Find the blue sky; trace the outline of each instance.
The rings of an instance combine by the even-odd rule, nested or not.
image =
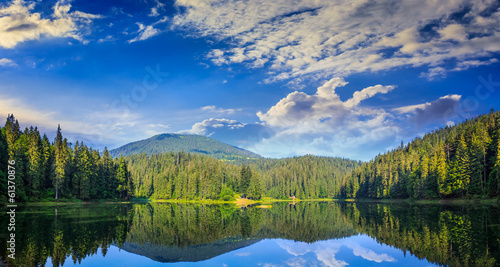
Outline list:
[[[267,157],[283,157],[307,154],[334,156],[365,160],[436,128],[453,124],[500,107],[500,3],[496,1],[414,1],[364,0],[342,1],[321,0],[233,1],[228,0],[122,1],[90,1],[74,0],[22,1],[0,1],[0,114],[13,113],[24,126],[37,125],[52,138],[58,123],[70,141],[81,140],[96,148],[114,148],[129,142],[166,132],[201,134],[253,151]]]

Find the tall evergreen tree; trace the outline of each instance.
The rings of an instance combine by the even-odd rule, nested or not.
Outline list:
[[[59,124],[58,127],[56,137],[54,143],[54,152],[55,156],[54,171],[53,183],[55,188],[55,199],[58,200],[60,188],[65,181],[66,173],[68,158],[68,151],[67,142],[63,139],[60,126]]]
[[[117,190],[120,196],[120,198],[128,198],[128,194],[129,190],[128,186],[130,185],[129,180],[129,175],[126,162],[125,161],[123,157],[120,157],[119,160],[116,176],[118,184]]]
[[[240,177],[240,181],[239,190],[241,192],[243,197],[245,197],[247,193],[248,189],[250,185],[252,174],[250,167],[245,165],[241,167]]]
[[[458,172],[459,176],[456,180],[455,189],[460,191],[461,197],[463,198],[466,190],[470,182],[471,175],[470,174],[470,159],[469,154],[465,140],[464,136],[465,135],[461,134],[457,148],[456,157],[458,164]]]

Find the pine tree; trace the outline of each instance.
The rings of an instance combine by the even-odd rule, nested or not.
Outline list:
[[[455,188],[460,191],[462,198],[463,198],[466,190],[470,182],[470,160],[469,155],[465,141],[464,135],[462,134],[459,141],[457,148],[456,157],[458,164],[458,171],[459,177],[456,177],[457,181],[456,182]]]
[[[498,130],[497,135],[497,143],[494,163],[488,182],[488,192],[489,196],[498,196],[500,192],[500,130]]]
[[[78,166],[80,174],[79,187],[79,199],[90,199],[90,190],[91,190],[90,186],[92,174],[92,160],[90,152],[86,146],[82,142],[81,144],[79,162]]]
[[[252,175],[252,174],[251,170],[249,166],[242,166],[240,174],[240,183],[239,190],[243,198],[244,197],[245,197],[247,193],[248,188],[249,188]]]
[[[129,190],[128,186],[129,184],[129,176],[128,172],[127,165],[123,157],[120,157],[119,160],[118,167],[116,175],[116,177],[118,184],[117,190],[120,196],[120,198],[128,198],[127,193]]]
[[[63,141],[60,125],[58,127],[56,137],[54,142],[55,152],[54,175],[53,182],[55,189],[56,194],[55,195],[55,199],[58,200],[60,187],[62,186],[65,181],[67,164],[68,160],[68,152],[67,141],[64,139]]]
[[[251,178],[250,184],[247,191],[247,198],[256,200],[261,199],[262,195],[262,191],[261,178],[259,174],[257,173],[256,173],[252,175]]]
[[[437,155],[437,160],[436,173],[438,185],[438,189],[439,193],[443,196],[447,196],[451,194],[451,187],[447,180],[447,172],[446,155],[444,147],[443,149],[440,149]]]
[[[5,134],[9,156],[9,160],[15,160],[14,156],[15,150],[15,144],[18,139],[21,135],[20,126],[19,127],[19,122],[15,119],[13,114],[10,114],[7,118],[7,120],[5,126]]]
[[[42,187],[46,189],[52,188],[52,167],[54,163],[54,147],[51,145],[49,140],[46,134],[44,134],[41,142],[43,158],[42,163],[44,167],[43,168],[44,174]]]
[[[27,181],[26,185],[28,189],[28,194],[31,196],[39,196],[41,187],[43,183],[45,172],[43,162],[44,159],[43,154],[40,135],[36,127],[35,128],[31,127],[28,133],[28,137],[27,158],[28,162],[27,171]]]
[[[98,189],[99,190],[96,191],[101,192],[99,198],[106,198],[111,197],[111,192],[109,191],[109,187],[112,182],[112,178],[111,178],[113,166],[113,162],[111,156],[106,146],[103,152],[103,153],[103,154],[99,161],[99,171],[98,180],[96,181],[96,185]]]
[[[474,133],[473,133],[470,148],[471,155],[470,158],[470,182],[467,188],[467,194],[471,196],[476,195],[480,195],[482,192],[482,186],[484,170],[484,166],[482,162],[484,155],[484,150],[482,147],[482,143]]]

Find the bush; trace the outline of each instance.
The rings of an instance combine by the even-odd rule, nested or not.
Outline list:
[[[219,200],[226,201],[230,201],[235,199],[234,194],[234,193],[229,187],[223,186],[220,193],[218,197]]]

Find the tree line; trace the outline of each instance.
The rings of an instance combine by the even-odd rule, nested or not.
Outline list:
[[[241,165],[228,163],[214,158],[201,155],[182,152],[171,152],[169,153],[148,155],[144,153],[125,157],[131,173],[132,184],[135,185],[133,193],[136,197],[163,199],[183,199],[200,200],[207,199],[232,200],[234,194],[238,193],[243,197],[254,199],[260,199],[263,195],[280,199],[297,198],[305,199],[320,198],[330,198],[340,194],[342,179],[344,175],[360,165],[361,162],[338,158],[306,156],[283,159],[263,159],[253,160]]]
[[[489,114],[482,115],[454,126],[448,126],[419,137],[408,143],[377,157],[344,177],[342,184],[341,196],[348,198],[413,198],[417,199],[448,198],[488,198],[500,196],[500,112],[491,110]]]
[[[7,172],[6,167],[8,161],[14,160],[15,173],[16,201],[22,202],[31,200],[68,198],[87,199],[110,198],[127,198],[131,196],[132,185],[126,161],[121,157],[114,160],[106,148],[101,155],[99,151],[86,146],[83,142],[76,141],[74,145],[62,136],[61,128],[58,127],[55,139],[52,143],[44,133],[42,137],[36,127],[25,128],[22,132],[18,121],[13,115],[9,115],[4,127],[0,127],[0,160],[3,164],[0,169],[0,192],[3,198],[7,195]]]

